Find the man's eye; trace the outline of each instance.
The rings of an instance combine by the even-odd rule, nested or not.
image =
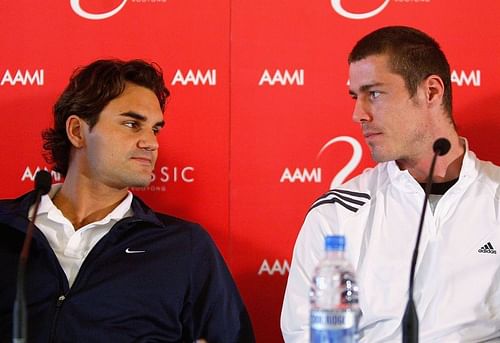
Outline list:
[[[155,127],[151,130],[153,130],[154,135],[158,135],[160,132],[161,128],[159,127]]]
[[[138,127],[137,123],[135,122],[134,122],[128,121],[130,122],[125,122],[124,125],[130,128],[134,128],[134,129]]]
[[[369,94],[371,99],[375,99],[379,97],[381,94],[381,92],[377,91],[370,91],[370,93]]]

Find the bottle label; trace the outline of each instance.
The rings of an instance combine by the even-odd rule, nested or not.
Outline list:
[[[339,311],[312,310],[310,318],[310,333],[311,343],[348,342],[357,342],[357,322],[358,312],[354,311],[347,311],[343,310]]]

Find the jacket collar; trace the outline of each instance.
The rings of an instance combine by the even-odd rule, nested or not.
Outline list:
[[[143,221],[150,222],[159,226],[164,226],[163,222],[159,219],[156,213],[141,200],[141,199],[134,195],[131,206],[133,213],[133,218],[135,218]]]
[[[391,161],[384,163],[391,182],[398,186],[401,189],[407,192],[421,192],[422,188],[416,180],[411,175],[407,170],[400,170],[396,162],[394,161]],[[465,148],[465,153],[463,158],[462,165],[458,180],[455,186],[465,187],[473,181],[478,174],[478,168],[477,166],[478,160],[475,154],[469,150],[469,145],[467,139],[463,137],[459,138],[464,142]]]
[[[9,217],[14,215],[17,216],[27,217],[30,206],[35,202],[35,198],[36,194],[34,190],[26,193],[15,199],[8,199],[0,201],[0,217],[8,216]]]

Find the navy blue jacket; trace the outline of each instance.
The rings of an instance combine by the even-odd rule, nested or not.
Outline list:
[[[255,342],[249,317],[236,287],[222,257],[210,237],[199,225],[154,212],[135,196],[131,206],[135,216],[120,220],[95,246],[86,258],[71,289],[55,255],[41,231],[35,229],[28,262],[26,282],[26,296],[28,307],[28,342],[107,342],[192,342],[198,338],[203,338],[210,342]],[[17,199],[0,201],[0,342],[10,342],[12,333],[12,316],[18,261],[28,222],[27,215],[30,206],[35,200],[32,192]],[[126,254],[125,249],[146,251],[144,253]]]

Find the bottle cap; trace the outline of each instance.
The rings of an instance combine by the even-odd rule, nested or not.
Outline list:
[[[328,251],[344,251],[345,247],[345,236],[341,235],[332,235],[330,236],[326,236],[325,239],[325,250]]]

